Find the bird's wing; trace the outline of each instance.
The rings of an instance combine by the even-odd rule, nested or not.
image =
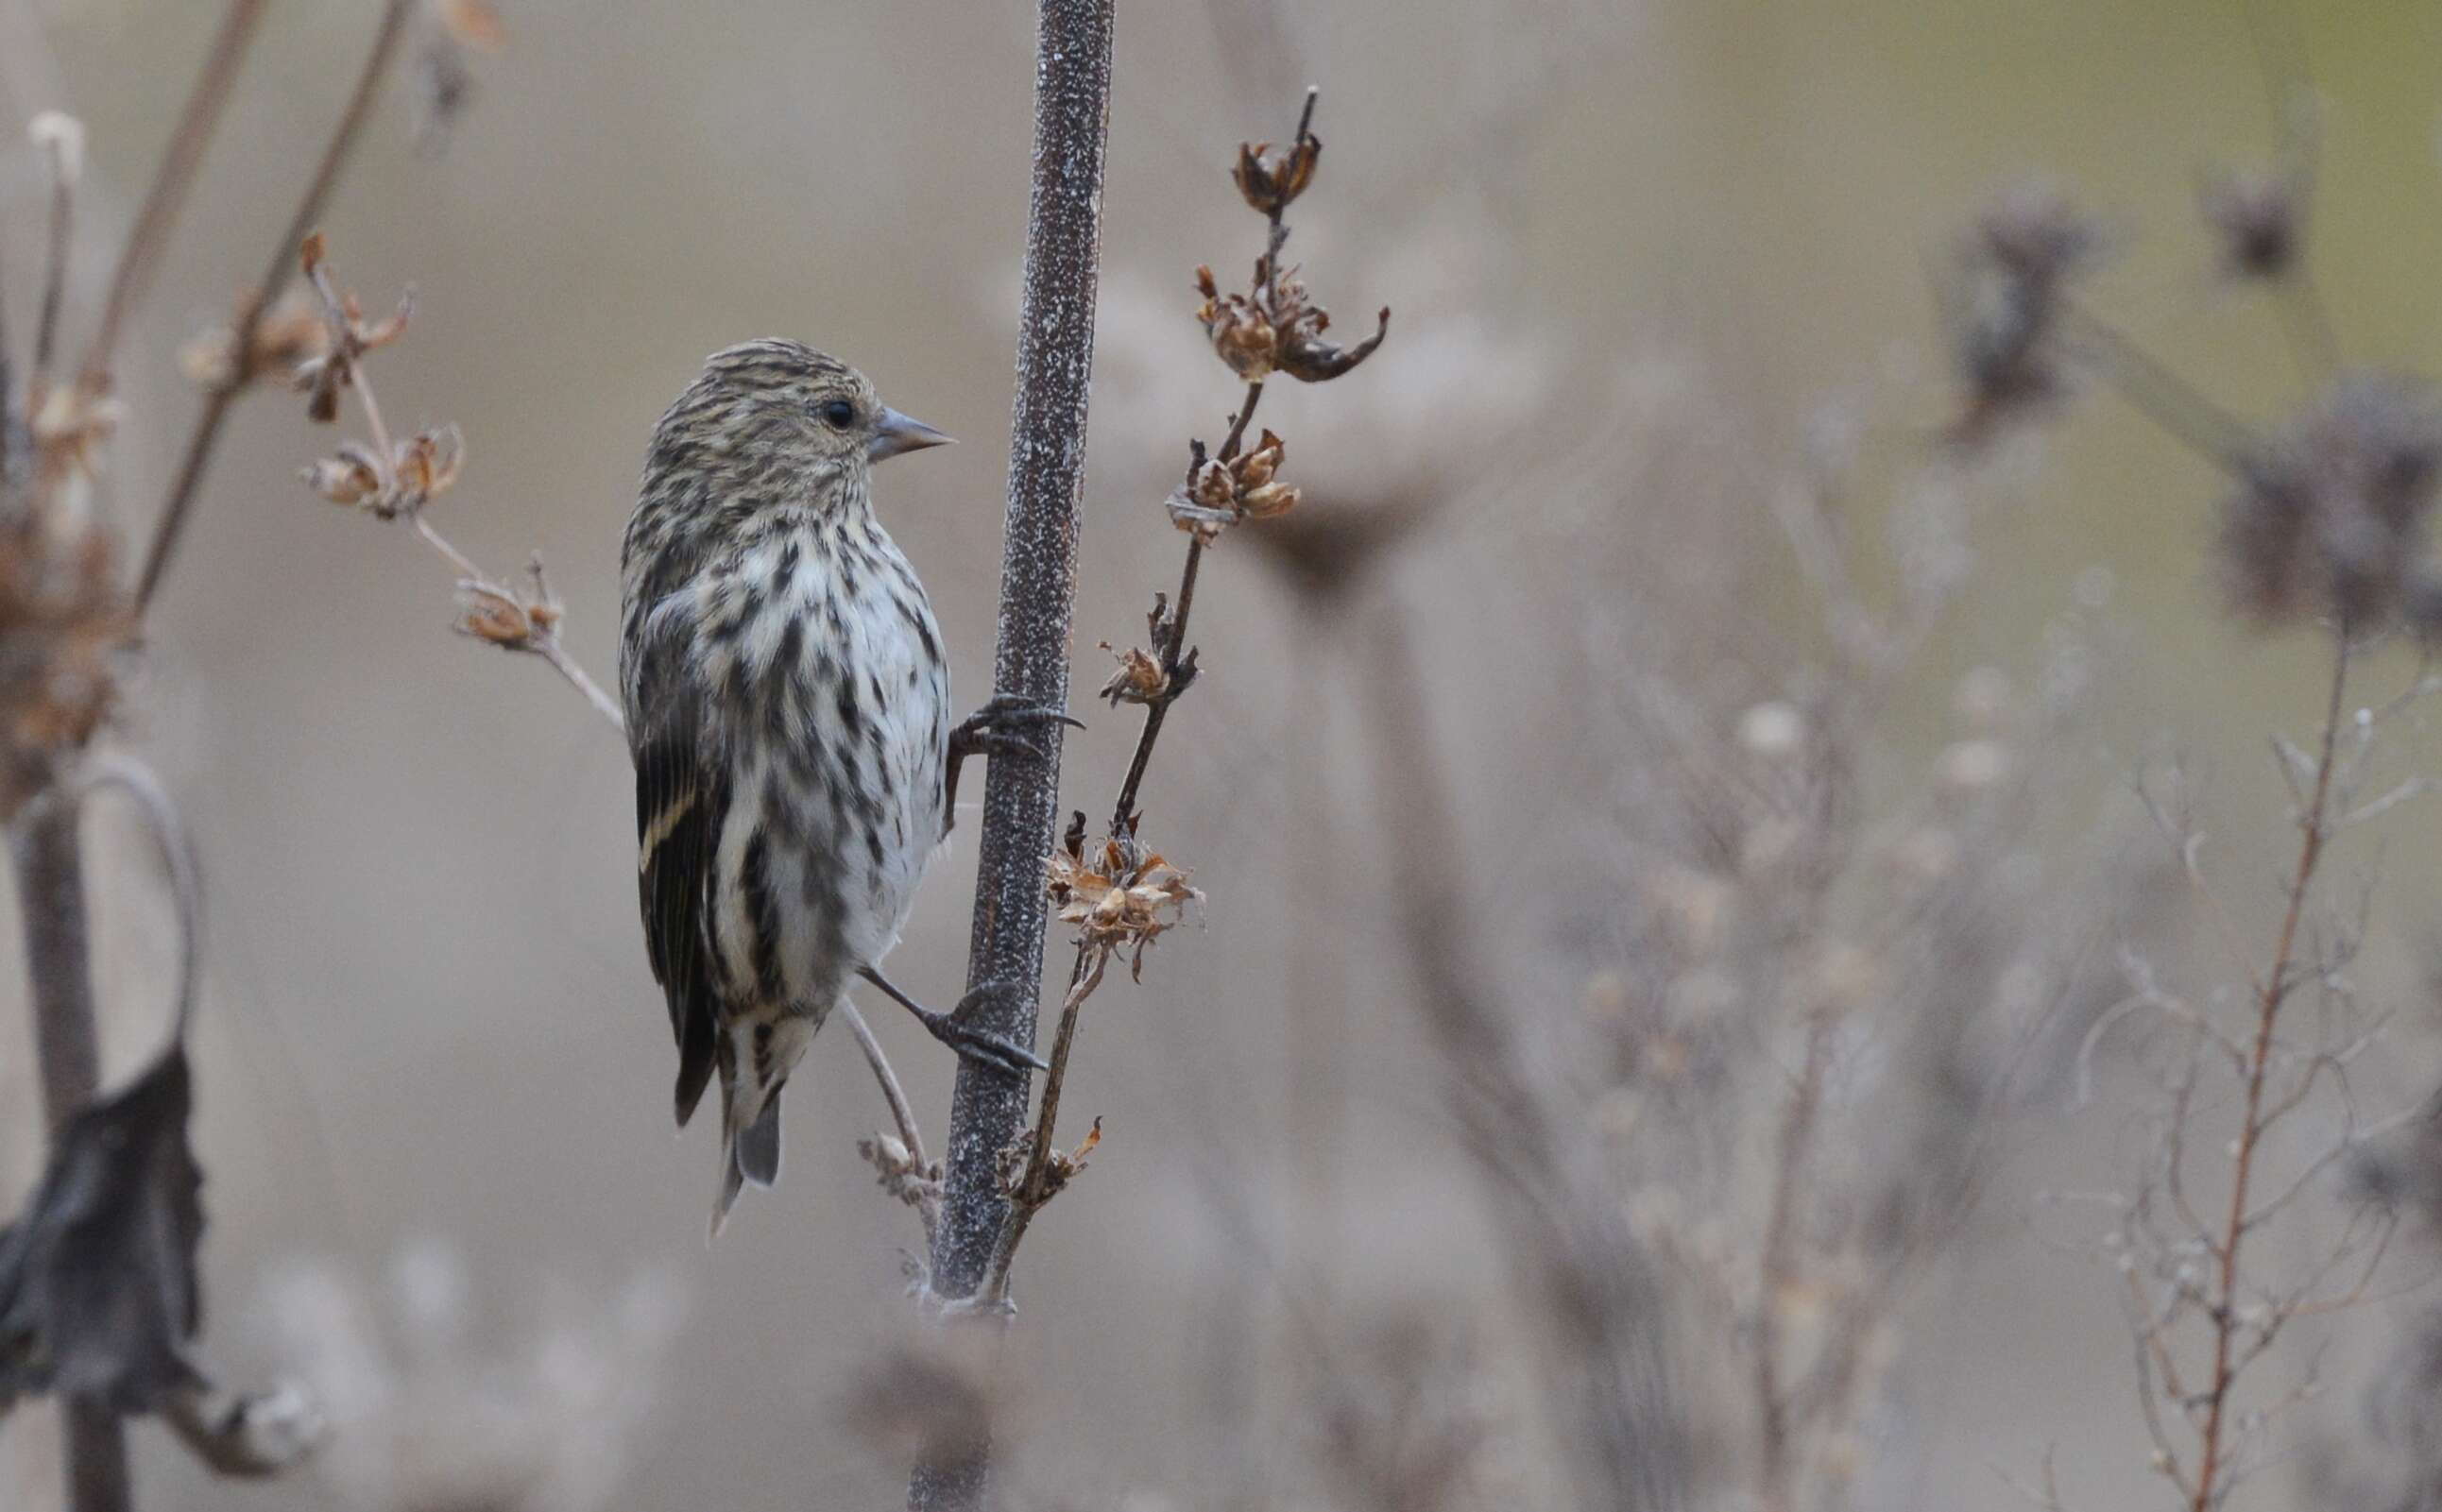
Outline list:
[[[646,664],[637,668],[631,710],[650,716],[635,729],[640,899],[650,968],[665,990],[681,1063],[675,1092],[676,1119],[684,1125],[713,1073],[719,1034],[714,964],[709,953],[709,930],[721,823],[728,807],[726,761],[708,758],[700,702],[683,693],[675,666],[655,666],[654,658],[676,658],[667,644],[646,650]]]

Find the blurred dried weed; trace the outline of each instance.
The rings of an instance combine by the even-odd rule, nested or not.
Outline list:
[[[589,1512],[616,1505],[639,1448],[635,1432],[655,1400],[663,1361],[683,1321],[683,1305],[670,1282],[647,1273],[602,1296],[544,1277],[539,1297],[516,1303],[522,1323],[503,1330],[490,1321],[502,1303],[479,1291],[461,1258],[446,1246],[412,1245],[396,1255],[386,1298],[322,1266],[300,1265],[267,1282],[260,1308],[331,1418],[333,1437],[316,1467],[337,1505],[371,1512]]]

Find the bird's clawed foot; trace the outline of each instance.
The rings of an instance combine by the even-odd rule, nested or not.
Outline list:
[[[952,730],[949,746],[955,756],[1014,754],[1046,755],[1044,748],[1026,727],[1060,723],[1083,730],[1085,724],[1059,709],[1026,703],[1019,695],[997,694]]]
[[[935,1037],[957,1051],[962,1057],[1021,1078],[1030,1070],[1048,1070],[1048,1064],[1035,1054],[1000,1036],[972,1028],[963,1020],[982,1003],[1025,990],[1013,983],[987,983],[965,994],[952,1011],[945,1013],[924,1008],[870,967],[863,971],[864,977],[915,1015]]]
[[[957,797],[963,762],[969,756],[1019,754],[1048,758],[1048,752],[1026,727],[1060,723],[1083,730],[1085,724],[1058,709],[1026,703],[1019,695],[995,694],[986,704],[951,730],[944,778],[944,829],[955,827]]]

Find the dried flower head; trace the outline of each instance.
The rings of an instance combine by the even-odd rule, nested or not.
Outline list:
[[[1210,545],[1227,530],[1246,519],[1269,519],[1286,513],[1300,503],[1301,491],[1277,478],[1285,454],[1285,443],[1269,429],[1264,430],[1256,446],[1230,460],[1205,457],[1199,448],[1193,453],[1186,480],[1165,503],[1176,528],[1195,534]]]
[[[548,583],[538,556],[529,563],[527,591],[520,592],[487,578],[466,578],[459,584],[459,616],[453,628],[459,632],[508,650],[538,650],[555,638],[565,610]]]
[[[123,406],[106,392],[80,381],[48,386],[29,397],[28,428],[35,451],[37,480],[53,486],[73,480],[90,481],[97,473],[100,451],[113,435],[124,413]]]
[[[455,424],[422,431],[394,443],[387,458],[369,444],[353,440],[341,443],[333,453],[301,469],[301,475],[319,495],[336,503],[360,507],[385,520],[415,511],[453,484],[463,465],[464,442]]]
[[[2303,249],[2303,219],[2307,197],[2307,182],[2296,172],[2274,169],[2215,173],[2205,180],[2199,194],[2200,214],[2220,244],[2220,267],[2225,276],[2237,280],[2274,281],[2293,271]]]
[[[1309,131],[1289,147],[1276,150],[1270,142],[1242,143],[1231,175],[1243,197],[1251,208],[1268,215],[1278,214],[1298,197],[1313,180],[1322,143]]]
[[[1168,691],[1171,680],[1154,656],[1138,647],[1117,648],[1103,641],[1099,647],[1113,653],[1119,665],[1099,693],[1115,707],[1121,703],[1150,704],[1160,701]]]
[[[327,334],[324,350],[298,364],[293,373],[294,387],[309,394],[308,416],[319,423],[332,423],[337,416],[340,392],[353,382],[355,363],[366,353],[390,344],[403,335],[413,310],[413,290],[405,291],[392,314],[377,321],[368,322],[355,295],[338,291],[327,262],[324,235],[317,230],[306,237],[301,246],[301,264],[319,300]]]
[[[1327,311],[1310,303],[1304,284],[1293,269],[1282,275],[1274,287],[1273,319],[1281,333],[1276,363],[1279,370],[1305,383],[1321,382],[1339,377],[1363,362],[1386,339],[1390,308],[1384,305],[1377,313],[1377,331],[1354,345],[1344,347],[1324,337],[1331,322]]]
[[[1202,900],[1202,893],[1188,884],[1186,872],[1171,865],[1160,855],[1107,838],[1089,859],[1056,850],[1047,863],[1047,892],[1061,921],[1078,925],[1080,943],[1105,958],[1123,950],[1129,951],[1131,975],[1140,977],[1142,953],[1158,936],[1177,923],[1186,902]]]
[[[2062,393],[2067,384],[2058,331],[2070,282],[2099,261],[2106,246],[2103,229],[2049,186],[2031,183],[2007,194],[1980,216],[1959,245],[1949,301],[1953,362],[1964,392],[1964,409],[1953,430],[1959,440],[1979,441],[2000,422],[2042,407]]]
[[[1217,353],[1233,373],[1249,381],[1260,381],[1273,370],[1279,336],[1257,299],[1234,292],[1223,296],[1209,265],[1198,265],[1195,286],[1204,299],[1196,313]]]
[[[1097,1148],[1103,1137],[1102,1120],[1098,1115],[1085,1138],[1072,1151],[1052,1150],[1044,1162],[1042,1203],[1064,1191],[1066,1185],[1088,1166],[1087,1156]],[[1015,1199],[1022,1193],[1033,1152],[1036,1134],[1031,1128],[1000,1151],[995,1163],[996,1175],[1004,1194]]]
[[[317,494],[333,502],[355,507],[381,499],[385,486],[383,459],[369,446],[358,441],[342,442],[335,454],[317,460],[301,470],[301,476]]]
[[[1325,338],[1331,321],[1327,311],[1313,304],[1295,268],[1276,274],[1268,254],[1257,260],[1250,292],[1222,294],[1210,266],[1198,266],[1195,285],[1203,300],[1196,312],[1218,355],[1240,377],[1254,383],[1279,371],[1306,383],[1326,381],[1347,373],[1370,356],[1387,336],[1388,306],[1378,311],[1376,333],[1349,348]]]
[[[2403,380],[2360,376],[2344,379],[2239,465],[2242,481],[2224,505],[2220,542],[2223,572],[2238,606],[2268,624],[2304,614],[2332,614],[2360,629],[2377,629],[2405,610],[2421,614],[2438,596],[2428,591],[2427,524],[2442,472],[2442,417],[2426,392]]]
[[[918,1162],[903,1141],[888,1134],[879,1133],[858,1141],[856,1148],[861,1157],[877,1172],[878,1184],[905,1205],[924,1210],[939,1202],[943,1169],[939,1161]]]

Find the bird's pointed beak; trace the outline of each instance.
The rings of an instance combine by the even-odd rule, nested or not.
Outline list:
[[[953,443],[954,438],[918,420],[886,407],[879,418],[867,446],[869,460],[877,462],[909,451]]]

